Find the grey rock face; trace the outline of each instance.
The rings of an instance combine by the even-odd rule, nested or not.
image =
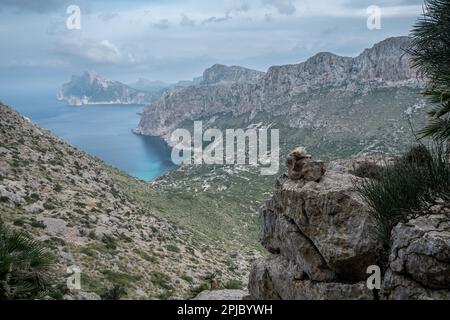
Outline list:
[[[277,66],[270,67],[266,74],[261,72],[238,67],[228,67],[220,65],[216,65],[206,70],[201,84],[178,89],[166,94],[158,101],[146,107],[139,125],[135,130],[136,133],[167,137],[172,130],[185,120],[192,120],[224,112],[231,113],[236,116],[249,112],[253,115],[259,112],[266,112],[276,116],[279,112],[295,114],[304,104],[297,99],[299,95],[323,88],[332,88],[336,95],[343,96],[355,91],[358,85],[363,84],[370,88],[409,85],[417,86],[418,82],[415,71],[411,68],[408,55],[404,54],[403,49],[409,45],[409,38],[405,37],[387,39],[379,43],[372,48],[366,50],[356,58],[342,57],[329,53],[320,53],[300,64]],[[293,119],[289,125],[295,128],[302,126]],[[301,113],[304,117],[315,110],[305,110]]]
[[[265,248],[271,253],[280,255],[295,262],[301,272],[298,278],[299,280],[310,279],[316,281],[334,280],[336,277],[335,273],[327,266],[326,262],[310,239],[305,236],[295,223],[285,216],[278,214],[273,211],[273,203],[269,200],[266,205],[261,208],[259,218],[260,226],[260,241]]]
[[[383,287],[387,298],[396,299],[400,298],[405,299],[444,298],[450,298],[450,216],[447,214],[430,214],[408,221],[408,223],[400,223],[392,230],[392,245],[389,260],[389,268],[384,279]]]
[[[258,299],[373,299],[372,292],[366,288],[365,279],[367,266],[376,264],[379,245],[374,223],[365,204],[353,189],[353,179],[359,179],[344,171],[329,170],[320,178],[319,182],[310,181],[301,175],[292,180],[286,175],[280,176],[276,181],[273,195],[260,210],[260,242],[273,256],[255,262],[250,273],[249,288],[252,297]],[[305,150],[296,149],[289,156],[300,161],[310,159]]]
[[[282,214],[295,223],[302,232],[316,247],[331,269],[344,279],[353,280],[359,280],[365,277],[366,267],[375,263],[378,244],[374,223],[368,212],[367,206],[353,189],[353,175],[327,171],[319,182],[295,181],[283,176],[277,179],[273,197],[273,208],[278,214]]]
[[[321,161],[312,161],[311,156],[307,154],[306,149],[302,147],[298,147],[289,154],[287,158],[286,163],[288,170],[287,176],[291,179],[296,180],[304,178],[307,181],[319,181],[325,172],[325,164]]]
[[[234,82],[249,83],[256,83],[264,77],[264,72],[253,70],[238,66],[227,66],[219,64],[216,64],[209,68],[204,71],[201,84],[206,85],[211,85],[221,83],[230,83]]]
[[[302,273],[296,264],[279,255],[273,255],[265,259],[258,260],[253,264],[249,281],[249,290],[253,298],[260,300],[329,300],[372,299],[372,292],[366,288],[365,282],[350,283],[332,282],[320,282],[309,280],[301,280]]]

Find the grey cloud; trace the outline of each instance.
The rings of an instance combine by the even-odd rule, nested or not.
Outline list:
[[[241,3],[243,4],[234,10],[237,12],[248,12],[250,8],[248,4],[249,3],[244,2],[245,3]]]
[[[99,19],[106,22],[111,20],[119,16],[119,14],[118,13],[110,12],[103,12],[105,13],[100,13],[98,16]]]
[[[192,19],[189,18],[186,14],[182,14],[182,16],[180,24],[181,26],[185,26],[192,27],[196,25],[196,21]]]
[[[0,0],[0,7],[3,9],[8,8],[15,9],[17,13],[28,12],[32,12],[43,13],[53,11],[64,7],[66,1],[50,0],[41,0],[37,1],[23,0]]]
[[[168,29],[169,27],[169,20],[167,19],[162,19],[157,22],[153,24],[153,26],[159,29]]]
[[[280,14],[291,15],[295,13],[296,12],[296,8],[293,0],[263,0],[263,4],[269,5],[275,7]]]
[[[58,56],[71,58],[72,61],[90,64],[119,64],[125,61],[121,52],[116,46],[107,40],[98,41],[83,39],[65,39],[58,42],[54,51]]]
[[[225,16],[221,17],[216,17],[214,16],[207,19],[202,22],[202,24],[214,23],[218,23],[226,21],[232,19],[230,12],[226,12]]]

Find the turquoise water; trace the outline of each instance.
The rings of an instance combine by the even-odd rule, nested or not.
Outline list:
[[[137,113],[142,109],[143,105],[90,105],[79,107],[68,106],[64,102],[56,101],[54,92],[42,93],[29,93],[25,94],[6,92],[0,92],[0,100],[29,118],[35,123],[48,129],[67,142],[103,160],[107,163],[124,171],[131,175],[144,180],[153,180],[175,167],[170,158],[170,149],[163,140],[157,137],[140,136],[133,134],[131,130],[137,126],[140,117]]]

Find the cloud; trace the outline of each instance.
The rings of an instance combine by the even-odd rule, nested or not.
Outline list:
[[[71,58],[71,59],[82,63],[95,64],[97,63],[102,64],[118,64],[126,62],[119,48],[107,40],[98,41],[88,40],[78,40],[72,39],[68,40],[66,39],[59,42],[55,51],[60,56]]]
[[[50,0],[41,0],[37,1],[23,0],[0,0],[0,6],[15,9],[17,13],[27,12],[31,12],[42,13],[53,11],[64,7],[66,1]]]
[[[240,6],[235,9],[236,12],[248,12],[250,9],[249,3],[245,2]]]
[[[225,16],[221,17],[217,17],[213,16],[203,21],[202,24],[214,23],[218,23],[226,21],[232,19],[232,18],[229,11],[227,12],[226,12]]]
[[[196,25],[196,21],[192,19],[191,19],[185,14],[180,15],[182,16],[180,24],[182,26],[192,27]]]
[[[99,19],[103,21],[107,22],[119,16],[119,14],[118,13],[108,12],[103,12],[105,13],[100,13],[98,16]]]
[[[168,29],[169,27],[169,20],[167,19],[162,19],[157,22],[153,24],[153,26],[159,29]]]
[[[264,4],[275,7],[277,9],[278,13],[286,15],[291,15],[295,13],[296,12],[296,8],[293,0],[263,0],[263,4]]]

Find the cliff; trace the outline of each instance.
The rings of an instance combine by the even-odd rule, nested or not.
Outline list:
[[[264,76],[264,72],[262,72],[238,66],[227,66],[219,64],[216,64],[211,67],[205,70],[202,77],[200,84],[205,85],[226,84],[230,84],[235,82],[246,83],[255,83],[261,80]]]
[[[135,132],[147,135],[167,136],[170,132],[184,121],[203,118],[221,113],[230,113],[236,117],[250,112],[250,119],[257,118],[259,114],[266,113],[275,118],[281,112],[297,119],[302,114],[315,113],[314,106],[305,105],[301,95],[315,94],[324,96],[324,92],[316,92],[323,89],[336,96],[336,100],[348,98],[355,104],[362,95],[369,95],[378,88],[417,87],[419,83],[415,71],[411,69],[408,56],[403,51],[409,44],[409,38],[405,37],[387,39],[366,50],[355,58],[343,57],[328,53],[320,53],[299,64],[270,67],[266,74],[243,68],[215,65],[205,71],[201,85],[185,87],[165,94],[157,101],[146,107],[140,123]],[[289,127],[300,128],[300,124],[289,122]],[[310,125],[320,125],[319,121]],[[297,109],[303,107],[302,111]]]

